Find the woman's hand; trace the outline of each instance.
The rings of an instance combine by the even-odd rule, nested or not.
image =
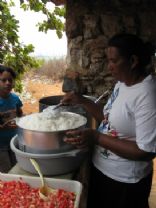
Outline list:
[[[89,113],[99,122],[101,122],[103,119],[103,107],[100,106],[95,103],[90,99],[77,93],[73,92],[68,92],[70,93],[65,94],[63,98],[60,102],[64,105],[74,105],[78,104],[80,105]]]
[[[90,129],[86,128],[88,129],[78,130],[72,130],[67,132],[66,135],[67,137],[63,140],[66,142],[76,146],[78,148],[82,148],[91,147],[95,144],[97,139],[98,139],[98,132],[96,130]]]
[[[79,104],[83,104],[83,101],[84,97],[83,96],[72,91],[73,92],[66,93],[61,101],[60,100],[61,103],[66,105],[67,104],[74,105]]]

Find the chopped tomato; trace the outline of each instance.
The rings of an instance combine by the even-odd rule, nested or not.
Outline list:
[[[49,194],[48,199],[49,200],[45,201],[39,197],[39,188],[34,188],[25,182],[21,180],[17,181],[4,181],[0,180],[0,208],[74,208],[74,206],[76,195],[75,193],[63,190],[64,189],[59,189],[55,192]]]

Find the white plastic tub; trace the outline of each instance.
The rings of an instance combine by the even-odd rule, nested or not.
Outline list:
[[[60,179],[49,178],[45,178],[46,184],[55,189],[60,189],[60,188],[65,190],[68,191],[76,193],[76,197],[75,204],[74,208],[78,208],[79,207],[81,192],[82,194],[82,184],[80,182],[72,180]],[[6,174],[0,173],[0,180],[6,181],[10,181],[15,180],[17,181],[21,179],[25,182],[32,186],[33,187],[40,187],[41,185],[41,181],[39,177],[24,176],[11,174]]]
[[[25,152],[22,151],[18,149],[18,139],[15,135],[15,137],[13,137],[10,144],[12,150],[15,154],[18,163],[20,167],[24,170],[33,174],[37,174],[37,173],[30,161],[30,157],[36,160],[39,165],[41,169],[41,172],[46,176],[51,175],[49,176],[53,176],[65,174],[75,171],[79,168],[85,159],[87,155],[87,151],[85,150],[76,149],[68,152],[59,153],[55,154],[36,154]]]

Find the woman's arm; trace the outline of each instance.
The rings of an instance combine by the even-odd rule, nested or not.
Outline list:
[[[103,134],[95,130],[91,129],[83,129],[85,130],[71,131],[67,133],[67,134],[69,138],[66,138],[65,141],[78,147],[79,148],[83,148],[89,146],[93,146],[96,144],[97,144],[102,147],[111,151],[117,155],[130,160],[142,161],[149,160],[153,159],[156,155],[155,153],[152,153],[146,152],[140,149],[135,141],[131,141],[124,139],[120,139],[117,137],[112,136],[105,134]]]
[[[61,101],[62,104],[70,104],[74,105],[79,104],[83,106],[85,110],[91,114],[97,121],[101,122],[104,118],[103,111],[103,107],[95,103],[91,100],[81,95],[77,94],[73,92],[70,92],[66,94]]]
[[[115,137],[104,134],[99,133],[98,137],[97,138],[97,143],[101,146],[107,149],[108,149],[114,153],[124,158],[126,158],[132,160],[140,160],[144,161],[145,160],[149,160],[153,159],[156,155],[155,153],[145,152],[145,151],[140,149],[135,141],[131,141],[124,139],[120,139],[117,137]]]

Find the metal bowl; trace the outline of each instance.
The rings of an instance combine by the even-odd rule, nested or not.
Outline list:
[[[23,151],[23,152],[36,153],[56,153],[65,152],[76,148],[72,145],[65,142],[64,143],[64,139],[66,136],[66,132],[70,130],[70,129],[63,130],[57,131],[51,131],[45,132],[45,131],[25,129],[24,127],[19,126],[19,120],[17,123],[18,127],[18,131],[17,136],[18,134],[19,149]],[[86,122],[87,124],[87,120],[86,118],[82,124],[83,125],[78,126],[74,129],[80,129],[85,128]],[[76,115],[74,114],[76,113],[66,112],[72,116]],[[80,115],[79,115],[80,117],[82,116]]]

